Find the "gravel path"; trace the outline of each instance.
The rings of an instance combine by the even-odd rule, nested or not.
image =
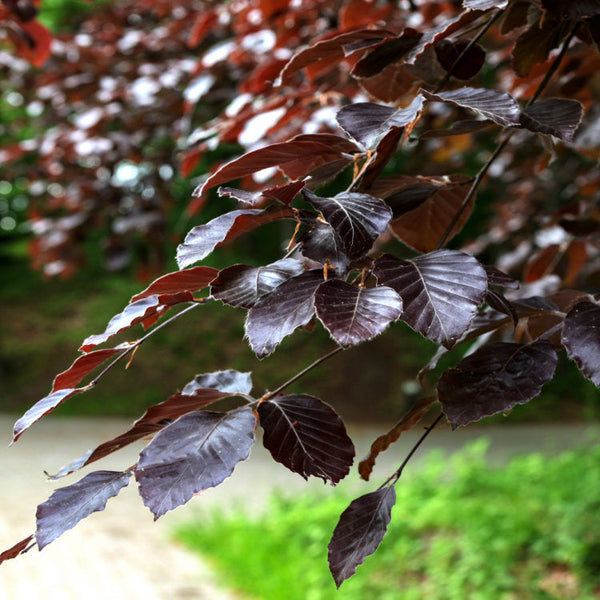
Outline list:
[[[40,598],[47,600],[188,600],[230,600],[236,597],[218,585],[207,564],[177,545],[169,536],[174,524],[194,517],[200,521],[210,507],[244,504],[251,511],[262,505],[267,494],[276,486],[289,491],[307,489],[305,481],[273,462],[258,443],[249,460],[239,465],[232,477],[217,488],[206,491],[185,506],[166,515],[155,523],[140,499],[134,482],[108,503],[107,509],[88,518],[39,553],[36,549],[0,566],[0,599],[5,600]],[[35,426],[13,447],[7,448],[14,418],[0,416],[0,479],[4,485],[0,500],[0,550],[4,550],[35,530],[35,506],[46,500],[55,488],[74,482],[76,478],[68,478],[57,484],[47,483],[41,469],[54,472],[95,445],[129,428],[130,420],[48,419]],[[474,426],[457,432],[444,428],[433,433],[427,443],[427,448],[440,447],[449,452],[459,449],[467,441],[484,434],[491,440],[489,458],[498,463],[515,454],[536,450],[554,452],[579,444],[600,441],[600,426],[586,427],[575,426],[482,428]],[[378,462],[373,481],[380,482],[406,454],[419,432],[410,432]],[[134,463],[141,446],[132,446],[103,460],[84,472],[96,469],[122,469]],[[350,429],[360,457],[380,430],[371,428]],[[355,473],[343,485],[359,485]],[[308,485],[321,487],[320,480]]]

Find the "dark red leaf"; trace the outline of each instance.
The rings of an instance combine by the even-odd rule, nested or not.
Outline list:
[[[384,537],[391,518],[391,511],[396,501],[396,495],[394,486],[388,486],[354,499],[349,506],[342,514],[334,532],[328,547],[328,557],[330,569],[338,588],[342,583],[356,572],[356,568],[364,562],[365,558],[376,551]]]
[[[186,267],[206,257],[216,248],[226,242],[234,239],[245,233],[270,222],[285,218],[293,218],[293,212],[287,206],[272,206],[265,209],[243,209],[231,211],[219,216],[207,223],[192,228],[186,236],[184,243],[179,245],[177,251],[177,261],[180,268]]]
[[[326,222],[330,224],[343,246],[344,254],[353,259],[364,256],[371,248],[375,240],[386,228],[392,216],[391,210],[383,200],[366,194],[347,192],[341,193],[332,198],[324,198],[317,196],[305,188],[301,191],[308,202],[321,212]]]
[[[521,113],[520,122],[523,127],[531,131],[555,136],[563,141],[571,142],[583,116],[583,111],[582,106],[578,101],[565,99],[552,98],[538,101],[527,108]]]
[[[515,44],[513,52],[513,66],[516,73],[519,77],[526,77],[535,63],[542,63],[546,61],[550,52],[559,45],[562,39],[567,33],[568,29],[567,25],[552,19],[548,18],[532,23],[527,30],[520,35]]]
[[[314,297],[316,289],[323,281],[323,273],[321,269],[309,271],[285,281],[271,292],[259,299],[253,308],[249,311],[246,323],[246,334],[253,350],[260,359],[272,353],[280,342],[298,328],[308,324],[315,314]]]
[[[81,392],[86,391],[86,388],[67,388],[56,391],[41,399],[29,409],[26,412],[21,418],[17,420],[14,426],[12,443],[16,442],[21,435],[25,431],[34,423],[53,410],[69,398]]]
[[[576,362],[583,374],[597,386],[600,386],[600,308],[597,304],[590,302],[579,302],[570,310],[565,318],[562,335],[562,342],[570,358]]]
[[[189,501],[193,495],[205,489],[216,486],[231,475],[236,465],[247,458],[254,440],[255,418],[252,408],[244,407],[227,413],[200,411],[184,415],[162,430],[141,453],[135,473],[144,503],[152,511],[155,520],[167,512]]]
[[[543,385],[552,379],[557,361],[557,356],[552,344],[546,340],[539,340],[528,345],[500,342],[486,345],[458,363],[456,367],[445,372],[438,383],[438,396],[444,411],[453,429],[494,414],[510,411],[516,404],[524,404],[539,394]]]
[[[90,473],[74,484],[55,490],[48,500],[38,506],[36,514],[37,526],[35,537],[40,550],[92,513],[104,510],[108,499],[117,495],[129,482],[131,472],[97,471]]]
[[[229,181],[252,175],[260,170],[271,167],[279,167],[289,176],[293,179],[298,179],[306,175],[313,169],[321,165],[342,158],[343,152],[333,146],[328,145],[322,141],[309,139],[297,139],[270,145],[247,153],[229,162],[220,168],[207,179],[197,191],[198,196],[213,187]],[[356,149],[351,143],[346,140],[347,151],[355,151]]]
[[[390,287],[381,286],[374,288],[359,287],[338,279],[333,279],[322,284],[317,290],[315,296],[315,306],[318,317],[338,344],[345,346],[355,345],[368,340],[382,333],[390,323],[398,319],[402,312],[402,300],[396,291]]]
[[[377,458],[380,453],[388,449],[390,445],[398,440],[403,432],[410,430],[413,427],[424,417],[437,399],[436,397],[428,397],[419,399],[397,424],[390,430],[386,433],[378,437],[371,445],[368,455],[359,462],[358,469],[359,473],[362,479],[368,481],[371,474]]]
[[[293,394],[275,398],[270,401],[260,403],[258,407],[259,420],[264,431],[263,444],[270,452],[275,460],[306,479],[310,476],[320,477],[334,485],[347,475],[353,462],[355,453],[353,443],[347,434],[343,421],[331,407],[317,398],[304,394]]]
[[[451,348],[470,325],[478,307],[483,301],[487,286],[487,277],[483,268],[476,259],[462,252],[451,250],[441,250],[417,257],[410,260],[401,260],[387,254],[376,260],[373,272],[379,283],[393,288],[401,295],[404,305],[404,311],[401,318],[427,338]]]
[[[166,311],[168,307],[178,304],[193,301],[193,295],[189,292],[179,292],[181,293],[170,294],[152,295],[131,303],[120,313],[114,316],[109,322],[104,332],[100,334],[92,335],[85,339],[79,350],[84,352],[88,352],[111,337],[137,324],[142,323],[147,324],[148,320],[159,316]]]
[[[491,89],[465,87],[454,90],[433,94],[426,91],[421,91],[429,101],[439,101],[470,109],[504,127],[511,126],[516,126],[520,124],[520,111],[519,106],[513,97],[509,93]]]
[[[232,306],[246,308],[252,308],[258,299],[271,291],[280,284],[294,276],[301,274],[304,269],[301,262],[290,257],[262,267],[252,267],[248,265],[235,265],[221,271],[219,275],[211,285],[211,292],[214,298]]]
[[[19,22],[18,26],[24,34],[27,40],[17,44],[17,52],[26,60],[35,66],[41,68],[50,56],[51,52],[52,37],[48,29],[38,22],[33,20],[28,22]]]
[[[486,54],[484,49],[478,44],[474,44],[470,46],[470,40],[460,38],[455,40],[443,39],[433,45],[438,60],[445,71],[451,73],[453,77],[463,80],[468,80],[475,76],[481,69],[485,62]]]
[[[408,54],[408,52],[414,48],[421,38],[422,34],[414,29],[408,27],[397,37],[385,40],[374,49],[367,53],[355,66],[352,71],[352,74],[357,77],[370,77],[379,73],[387,66],[398,61]]]
[[[338,57],[341,59],[344,57],[344,47],[355,42],[366,40],[379,40],[391,37],[397,37],[394,32],[383,30],[365,29],[345,32],[328,39],[319,41],[307,48],[302,49],[291,58],[282,71],[280,75],[280,81],[282,85],[290,84],[293,77],[299,71],[308,66],[318,62]]]
[[[333,266],[338,269],[338,273],[344,270],[351,261],[345,252],[345,245],[332,227],[327,223],[316,220],[312,229],[298,239],[301,244],[301,251],[302,255],[310,259],[325,264],[327,260]]]
[[[508,0],[463,0],[463,7],[474,10],[488,10],[492,8],[500,9],[504,9],[508,4]]]
[[[83,355],[76,359],[70,368],[56,376],[53,383],[52,392],[68,388],[72,388],[78,384],[93,370],[109,358],[127,349],[128,344],[124,344],[114,348],[97,350]]]
[[[494,290],[488,289],[485,295],[485,302],[493,309],[511,317],[515,327],[517,327],[519,318],[517,313],[511,302],[505,298],[503,294]]]
[[[487,275],[489,285],[493,285],[507,288],[512,289],[519,289],[519,283],[513,278],[509,275],[498,269],[496,267],[485,265],[484,269]]]
[[[368,149],[373,149],[384,136],[394,127],[402,128],[416,120],[422,108],[424,100],[422,94],[418,94],[406,108],[395,108],[383,105],[366,102],[355,103],[345,106],[337,113],[336,117],[339,124],[346,132]]]
[[[0,554],[0,564],[7,560],[15,558],[20,555],[26,552],[35,545],[34,538],[33,534],[22,540],[7,550]]]
[[[177,271],[160,277],[150,284],[146,289],[132,297],[130,302],[134,302],[155,294],[175,294],[181,292],[196,292],[206,287],[219,273],[217,269],[205,266],[189,269]]]
[[[219,187],[218,192],[219,196],[227,196],[232,197],[249,206],[253,206],[263,204],[271,200],[275,200],[284,204],[289,205],[300,191],[305,185],[306,181],[295,181],[285,185],[266,189],[256,192],[251,192],[225,187]]]

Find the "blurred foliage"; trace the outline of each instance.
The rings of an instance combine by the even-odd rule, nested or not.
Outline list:
[[[352,498],[342,489],[324,494],[306,493],[295,498],[276,494],[261,513],[250,515],[241,507],[177,527],[176,538],[198,553],[221,573],[223,584],[240,592],[242,598],[269,600],[362,600],[369,597],[381,600],[465,600],[563,600],[595,600],[600,592],[600,488],[596,485],[600,474],[600,448],[576,450],[552,457],[536,454],[518,457],[502,468],[491,468],[485,459],[485,441],[479,440],[448,460],[434,452],[428,455],[423,472],[407,471],[397,487],[398,496],[387,535],[375,555],[368,558],[355,577],[344,583],[337,593],[327,567],[327,544],[337,520]]]

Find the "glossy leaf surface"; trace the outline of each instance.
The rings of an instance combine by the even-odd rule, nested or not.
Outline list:
[[[167,274],[157,279],[153,282],[144,290],[131,298],[131,302],[135,302],[142,299],[153,295],[172,294],[176,294],[182,292],[196,292],[208,286],[213,279],[217,276],[218,270],[214,268],[206,266],[201,266],[190,269],[186,269]]]
[[[563,141],[569,142],[573,141],[575,132],[580,123],[583,116],[582,106],[578,101],[565,99],[551,98],[535,102],[523,111],[520,118],[521,125],[531,131],[551,135]]]
[[[592,381],[595,385],[600,386],[600,308],[597,304],[590,302],[579,302],[570,310],[565,318],[562,335],[562,342],[565,347],[570,358],[575,361],[585,376]]]
[[[264,430],[263,443],[275,460],[306,479],[310,476],[318,477],[334,485],[348,474],[355,455],[353,443],[347,434],[342,420],[331,407],[319,399],[305,394],[292,394],[279,397],[259,404],[258,409],[260,424]]]

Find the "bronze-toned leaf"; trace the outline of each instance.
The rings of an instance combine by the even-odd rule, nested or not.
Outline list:
[[[562,336],[562,342],[570,358],[576,362],[582,373],[596,385],[600,387],[600,308],[597,304],[585,301],[577,303],[568,313],[564,321]]]

